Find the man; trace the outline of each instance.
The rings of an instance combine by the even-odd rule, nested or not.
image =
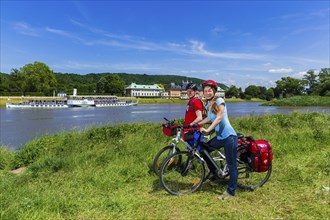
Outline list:
[[[185,114],[185,117],[184,126],[193,125],[202,120],[203,119],[202,115],[203,107],[202,101],[197,97],[197,90],[198,92],[197,84],[192,82],[190,83],[188,83],[186,87],[188,98],[189,96],[189,102],[188,102]]]

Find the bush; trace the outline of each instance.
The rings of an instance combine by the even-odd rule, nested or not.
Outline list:
[[[12,152],[10,152],[10,150],[4,147],[0,147],[0,170],[8,169],[14,157]]]

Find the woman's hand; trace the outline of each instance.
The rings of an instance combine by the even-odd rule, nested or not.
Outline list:
[[[200,129],[201,134],[202,133],[206,132],[207,133],[208,132],[207,129],[206,129],[202,127]]]

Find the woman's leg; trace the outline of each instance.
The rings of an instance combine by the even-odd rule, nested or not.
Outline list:
[[[226,140],[225,138],[225,147],[224,145],[225,155],[226,159],[229,170],[229,174],[230,178],[227,190],[228,193],[234,196],[236,192],[238,175],[237,164],[236,160],[237,156],[237,140],[238,142],[237,136],[230,135]]]

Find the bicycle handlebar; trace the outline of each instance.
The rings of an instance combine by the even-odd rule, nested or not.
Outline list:
[[[181,129],[194,128],[195,131],[199,131],[198,126],[198,124],[192,124],[194,125],[189,125],[185,126],[181,125],[177,125],[177,128]],[[174,121],[171,121],[165,117],[163,117],[164,120],[172,124],[173,125],[175,124]],[[213,130],[209,132],[202,132],[205,133],[211,134],[215,131]]]

